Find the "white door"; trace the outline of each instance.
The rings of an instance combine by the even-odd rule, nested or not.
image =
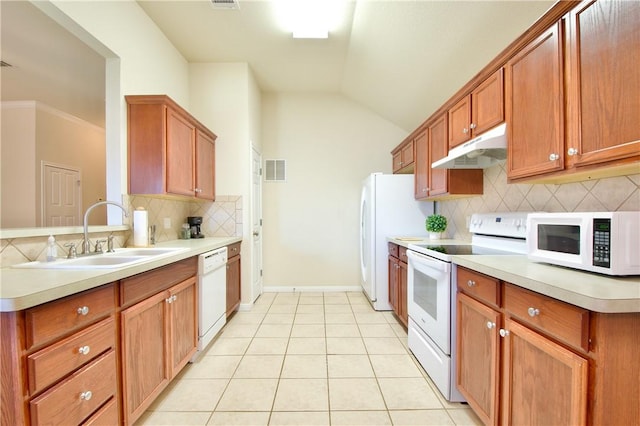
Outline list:
[[[262,292],[262,267],[263,263],[262,254],[262,162],[261,155],[252,145],[252,236],[253,234],[252,243],[252,303]]]
[[[49,163],[42,163],[42,192],[41,196],[42,210],[42,226],[48,227],[55,226],[78,226],[82,224],[81,219],[82,194],[80,170],[65,166],[57,165]]]

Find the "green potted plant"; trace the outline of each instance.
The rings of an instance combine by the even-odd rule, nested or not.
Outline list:
[[[447,224],[447,219],[443,216],[438,214],[434,214],[427,217],[426,222],[426,229],[430,235],[430,239],[440,239],[442,233],[446,230]]]

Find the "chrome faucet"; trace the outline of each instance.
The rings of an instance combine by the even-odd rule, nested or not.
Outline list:
[[[91,244],[88,235],[88,216],[91,211],[94,208],[101,205],[111,204],[121,208],[123,210],[125,217],[128,217],[128,214],[124,206],[119,203],[110,201],[100,201],[88,207],[84,215],[83,228],[84,235],[84,239],[82,245],[82,254],[90,254]]]

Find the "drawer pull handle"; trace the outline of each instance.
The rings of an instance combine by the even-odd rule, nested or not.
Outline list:
[[[170,304],[174,302],[176,299],[177,301],[177,295],[173,295],[168,298],[164,300],[166,301],[166,302]]]
[[[494,322],[488,321],[486,324],[486,325],[488,329],[492,329],[496,327],[496,324]]]
[[[467,287],[472,287],[476,285],[476,282],[472,280],[468,280],[467,285],[469,286]]]
[[[527,311],[530,317],[534,317],[539,315],[540,313],[539,309],[531,307],[529,307]]]
[[[89,308],[87,306],[83,306],[79,308],[78,307],[77,312],[80,315],[86,316],[89,312]]]
[[[505,337],[509,335],[509,331],[504,329],[500,329],[499,332],[500,336],[504,338]]]
[[[92,397],[92,392],[90,391],[85,391],[80,394],[80,400],[89,401]]]
[[[84,346],[80,346],[78,350],[79,354],[83,355],[87,355],[90,351],[90,346],[86,345]]]

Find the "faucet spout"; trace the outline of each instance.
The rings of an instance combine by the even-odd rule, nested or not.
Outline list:
[[[82,248],[83,248],[82,254],[89,254],[91,245],[88,236],[88,215],[95,207],[108,204],[116,206],[122,209],[124,213],[125,217],[128,217],[128,213],[123,205],[119,203],[111,201],[100,201],[88,207],[84,215],[83,223],[83,227],[84,239]]]

